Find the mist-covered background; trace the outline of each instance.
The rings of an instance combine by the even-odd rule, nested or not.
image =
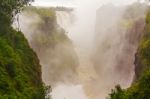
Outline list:
[[[24,11],[20,16],[20,27],[23,32],[27,38],[31,46],[37,54],[40,60],[42,67],[42,77],[44,82],[48,85],[52,85],[52,94],[53,99],[71,99],[105,99],[115,85],[120,84],[124,88],[129,87],[132,82],[134,78],[134,60],[136,51],[138,47],[139,40],[142,34],[140,33],[144,30],[145,23],[144,19],[147,11],[147,7],[145,3],[135,2],[135,0],[88,0],[90,1],[84,0],[36,0],[32,5],[37,7],[30,7],[24,10]],[[53,7],[61,6],[70,7],[74,10],[68,12],[65,10],[61,11],[56,9],[48,8],[53,6]]]

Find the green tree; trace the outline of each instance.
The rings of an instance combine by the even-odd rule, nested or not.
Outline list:
[[[9,24],[12,22],[13,18],[13,16],[20,12],[21,9],[26,5],[27,5],[32,1],[34,0],[0,0],[0,19],[4,21],[3,24],[5,21],[8,25]]]

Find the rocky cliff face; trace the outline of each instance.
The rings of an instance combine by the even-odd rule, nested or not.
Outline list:
[[[146,61],[149,57],[147,56],[150,55],[146,52],[149,50],[149,44],[148,46],[149,42],[148,44],[149,36],[149,13],[148,13],[145,19],[146,24],[144,28],[144,31],[142,31],[142,38],[140,39],[140,43],[138,47],[137,53],[135,55],[135,81],[138,81],[141,76],[141,75],[146,68],[147,70],[148,65],[149,67],[149,63],[150,62]]]
[[[149,54],[150,48],[150,14],[148,10],[148,13],[145,18],[145,25],[143,31],[141,31],[141,35],[142,35],[140,39],[139,38],[138,48],[135,55],[135,60],[134,65],[135,63],[135,76],[133,84],[127,89],[123,90],[124,89],[121,89],[118,85],[115,90],[112,90],[112,94],[111,92],[110,97],[112,99],[149,99],[150,95],[149,96],[150,90],[150,71],[149,73],[150,67],[150,52]],[[141,28],[141,26],[139,25],[140,27],[138,28]],[[139,31],[140,30],[136,31],[139,32]]]
[[[26,8],[20,16],[20,26],[25,36],[28,40],[30,44],[33,49],[37,54],[40,60],[40,62],[42,66],[42,74],[43,80],[47,85],[51,85],[53,87],[60,83],[73,83],[77,82],[77,72],[78,60],[72,42],[68,37],[66,31],[59,26],[57,22],[57,17],[61,17],[59,16],[55,16],[57,15],[55,9],[51,8],[50,8],[30,7]],[[59,18],[60,21],[62,21],[66,19],[63,19]],[[64,17],[67,15],[65,13],[65,16]],[[62,14],[63,16],[64,14],[64,13]]]
[[[143,34],[145,23],[145,17],[146,9],[147,11],[146,5],[137,3],[134,4],[129,6],[120,7],[116,7],[112,5],[105,5],[100,8],[97,12],[97,22],[96,26],[95,45],[96,51],[93,58],[94,62],[95,66],[94,64],[95,69],[100,76],[101,74],[102,78],[108,78],[111,82],[114,76],[116,78],[115,79],[112,85],[119,84],[120,84],[124,87],[128,87],[131,83],[134,76],[134,68],[137,69],[138,67],[135,68],[134,64],[135,56],[136,51],[137,51],[140,40]],[[107,74],[109,70],[110,74]],[[107,86],[110,85],[109,83]],[[107,82],[108,79],[106,81]]]

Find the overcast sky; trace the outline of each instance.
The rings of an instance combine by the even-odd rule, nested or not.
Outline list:
[[[33,5],[42,6],[77,6],[75,5],[81,2],[81,0],[80,0],[35,0],[35,3],[34,1]],[[94,1],[92,2],[97,1],[98,4],[100,5],[108,3],[116,4],[117,5],[121,5],[133,3],[133,2],[137,0],[82,0],[83,1],[87,2],[85,1]]]
[[[75,4],[75,0],[35,0],[35,3],[34,1],[33,5],[44,6],[74,6]]]

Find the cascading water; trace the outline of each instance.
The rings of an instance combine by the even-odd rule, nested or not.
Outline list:
[[[47,31],[52,31],[48,27],[44,26],[44,30],[40,30],[34,27],[30,26],[34,24],[42,21],[40,17],[36,14],[21,15],[20,21],[21,25],[21,29],[24,33],[28,40],[30,44],[38,54],[43,70],[43,78],[46,84],[52,85],[53,89],[52,93],[53,99],[104,99],[115,85],[119,84],[123,87],[128,87],[131,83],[133,78],[134,72],[134,55],[136,52],[136,50],[141,33],[144,27],[144,22],[145,8],[135,7],[135,11],[140,12],[139,14],[131,15],[128,10],[128,6],[120,7],[116,7],[112,5],[107,5],[100,7],[98,0],[90,0],[87,2],[86,0],[80,1],[77,0],[76,8],[72,12],[64,11],[56,11],[57,24],[66,31],[68,36],[72,41],[77,54],[79,59],[73,58],[79,61],[79,64],[71,64],[67,67],[61,67],[63,61],[66,61],[63,56],[68,57],[65,59],[69,59],[74,55],[69,56],[73,49],[69,46],[63,45],[57,45],[56,48],[47,47],[47,45],[43,46],[46,48],[36,48],[33,43],[37,43],[37,40],[43,37],[44,41],[48,37],[42,35],[43,33],[40,34],[39,37],[37,36],[39,32],[43,32],[50,33]],[[76,75],[77,79],[73,76]],[[135,20],[131,22],[129,20]],[[31,27],[33,29],[27,29]],[[75,67],[74,65],[79,65]],[[24,20],[27,19],[27,21]]]
[[[84,92],[85,92],[88,97],[88,99],[103,99],[107,96],[110,91],[114,86],[119,84],[123,87],[125,88],[129,87],[133,80],[134,72],[134,56],[136,52],[141,34],[144,28],[144,20],[143,20],[145,15],[146,7],[140,7],[140,4],[135,7],[135,11],[141,11],[138,15],[138,12],[135,16],[130,14],[129,13],[130,19],[126,19],[124,18],[125,14],[128,14],[128,7],[130,6],[116,7],[114,6],[110,4],[111,5],[106,5],[101,7],[97,12],[97,16],[95,16],[96,14],[96,9],[92,8],[91,8],[93,12],[87,12],[86,13],[87,9],[76,9],[75,13],[76,17],[75,23],[70,28],[63,26],[62,21],[66,24],[67,20],[67,19],[64,14],[65,13],[58,13],[60,14],[56,16],[60,18],[57,21],[59,25],[69,32],[68,36],[69,36],[72,41],[74,42],[74,46],[78,55],[79,61],[78,73],[80,82],[83,87]],[[126,23],[120,23],[124,21],[130,22],[131,19],[135,25],[136,26],[131,26],[129,29]],[[96,32],[94,29],[96,25]],[[137,26],[142,28],[136,28]],[[95,17],[97,17],[96,20],[95,22]],[[85,4],[88,8],[89,6]],[[136,19],[140,19],[141,20],[136,20]],[[92,6],[91,3],[90,6]],[[59,17],[61,16],[62,18]],[[64,20],[59,20],[62,19]]]
[[[57,23],[57,24],[67,32],[68,32],[68,31],[71,27],[74,21],[74,16],[72,12],[73,11],[56,11]]]
[[[54,88],[52,93],[51,93],[53,98],[56,99],[64,99],[62,98],[69,99],[78,99],[76,98],[81,99],[87,99],[87,96],[86,96],[84,91],[83,88],[82,84],[80,82],[82,81],[77,81],[80,83],[73,85],[75,84],[61,84]],[[58,25],[66,31],[68,36],[70,35],[70,30],[75,23],[74,24],[75,18],[74,13],[72,10],[71,12],[65,11],[56,11],[57,23]],[[62,93],[60,94],[58,96],[58,93]],[[74,46],[75,48],[76,50],[76,46]],[[71,37],[70,39],[72,40]],[[80,77],[79,75],[78,78]]]

